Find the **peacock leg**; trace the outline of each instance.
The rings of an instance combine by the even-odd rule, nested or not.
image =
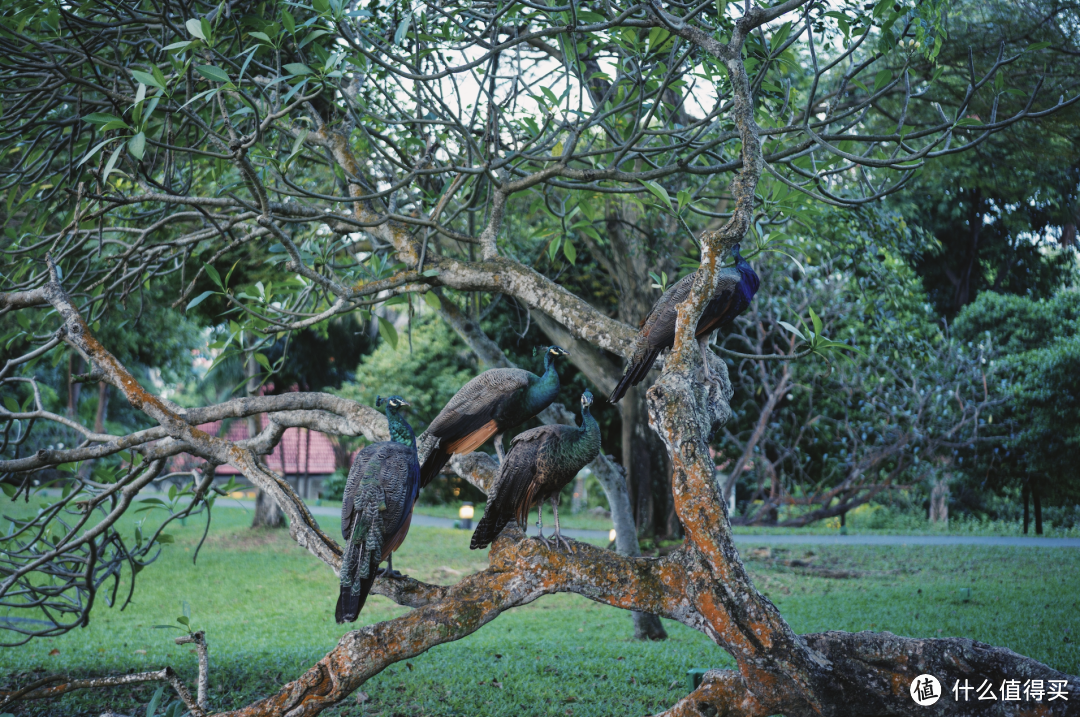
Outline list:
[[[557,545],[565,546],[569,553],[574,553],[574,550],[568,541],[561,536],[559,520],[557,506],[558,508],[558,496],[553,496],[551,499],[551,504],[553,509],[555,526],[554,538]]]
[[[376,577],[392,578],[390,579],[406,577],[401,573],[394,570],[392,566],[392,553],[387,559],[387,563],[386,567],[380,568],[376,571]]]
[[[500,466],[504,463],[505,455],[505,451],[503,443],[504,437],[504,433],[500,433],[494,436],[493,440],[498,460]]]
[[[538,540],[543,543],[546,547],[551,548],[549,541],[544,537],[542,530],[542,518],[543,502],[538,507],[538,517],[537,524],[538,532]]]

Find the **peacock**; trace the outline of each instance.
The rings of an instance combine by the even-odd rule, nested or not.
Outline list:
[[[372,444],[360,451],[351,467],[343,498],[341,524],[346,544],[340,575],[340,591],[336,609],[337,623],[356,621],[379,571],[378,566],[383,561],[388,561],[387,574],[393,575],[391,555],[402,543],[409,530],[414,504],[420,491],[420,469],[413,429],[400,412],[409,405],[401,396],[392,396],[387,399],[378,398],[376,405],[385,405],[391,440]]]
[[[421,487],[426,486],[439,472],[453,454],[465,454],[477,449],[493,436],[500,463],[503,458],[502,435],[505,431],[523,423],[547,408],[557,396],[560,388],[559,376],[555,369],[555,358],[569,354],[559,346],[544,347],[544,373],[540,376],[520,368],[499,368],[486,371],[475,377],[460,389],[430,424],[426,433],[438,439],[438,443],[427,456],[421,468]]]
[[[644,379],[663,350],[673,347],[678,305],[686,299],[696,275],[695,271],[677,282],[665,292],[642,321],[640,330],[633,344],[633,354],[624,374],[610,396],[610,402],[618,402],[630,387],[638,384]],[[709,338],[713,331],[726,325],[748,308],[760,285],[760,279],[751,266],[740,254],[740,245],[736,244],[730,251],[736,262],[735,267],[720,270],[714,295],[701,314],[695,333],[703,358],[706,381],[712,380],[707,357]]]
[[[542,531],[543,502],[550,500],[554,512],[556,545],[562,544],[572,552],[570,545],[561,535],[557,509],[560,492],[582,468],[596,458],[600,449],[600,435],[598,423],[589,411],[594,396],[587,390],[581,395],[582,421],[580,426],[546,425],[523,432],[514,438],[494,484],[489,490],[486,509],[473,534],[470,545],[471,550],[486,547],[498,536],[511,519],[523,526],[527,525],[529,511],[534,507],[540,507],[537,524],[539,540],[550,547]]]

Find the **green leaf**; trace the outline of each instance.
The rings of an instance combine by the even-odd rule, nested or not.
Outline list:
[[[396,330],[392,323],[380,316],[378,317],[379,325],[379,332],[382,338],[389,343],[392,348],[396,350],[398,343],[398,335]]]
[[[266,33],[260,32],[250,32],[249,35],[259,40],[268,44],[273,44],[271,39]]]
[[[179,41],[166,46],[163,49],[166,51],[177,51],[185,49],[193,43],[190,41]]]
[[[1046,41],[1031,44],[1025,48],[1025,51],[1036,51],[1050,47],[1053,43]]]
[[[165,89],[165,84],[159,81],[159,79],[152,74],[137,70],[132,70],[131,73],[135,80],[145,85],[155,87],[161,89]]]
[[[188,616],[180,616],[176,618],[176,622],[187,627],[190,627],[190,622]]]
[[[287,31],[291,34],[295,34],[296,25],[293,16],[287,11],[283,10],[281,16],[282,24]]]
[[[164,692],[164,684],[157,689],[157,690],[147,704],[146,711],[146,717],[154,717],[159,703]]]
[[[550,261],[554,261],[555,256],[561,244],[562,240],[562,236],[557,236],[548,244],[548,255]]]
[[[185,26],[188,31],[192,36],[204,41],[207,39],[203,31],[202,24],[199,19],[192,18],[186,21]]]
[[[224,290],[225,286],[222,282],[219,272],[212,265],[204,263],[204,267],[208,276],[221,288]]]
[[[7,409],[13,413],[17,413],[20,412],[20,407],[17,401],[11,396],[6,396],[4,399],[4,403]]]
[[[874,89],[873,91],[875,94],[888,84],[893,79],[893,74],[889,69],[884,69],[876,74],[874,84]]]
[[[209,80],[217,82],[226,83],[230,82],[228,74],[222,69],[212,65],[196,65],[196,70],[204,77]]]
[[[434,310],[438,310],[441,309],[441,301],[436,293],[429,291],[423,295],[424,300],[427,305]]]
[[[563,242],[563,252],[572,265],[576,265],[576,249],[573,243],[568,239]]]
[[[654,181],[644,180],[639,180],[642,185],[651,193],[663,202],[663,207],[670,211],[672,204],[668,193],[666,189]]]
[[[272,371],[272,369],[268,358],[263,353],[257,352],[254,355],[255,360],[268,371]]]
[[[808,307],[808,309],[814,328],[815,335],[820,336],[822,331],[822,327],[823,325],[822,321],[813,310],[812,308]]]
[[[330,5],[329,0],[313,0],[313,6],[316,11],[321,14],[326,13],[330,10]]]
[[[805,341],[806,339],[804,335],[795,327],[789,323],[784,321],[778,321],[779,324],[793,334],[797,336],[801,339]]]
[[[190,302],[188,304],[185,308],[185,312],[191,309],[201,303],[207,298],[212,295],[216,293],[212,291],[205,291]]]
[[[954,127],[975,126],[980,126],[982,123],[977,119],[969,117],[965,117],[957,121],[954,125]]]
[[[311,75],[315,74],[311,69],[304,64],[300,63],[290,63],[283,66],[283,68],[292,75],[296,76],[301,75]]]
[[[112,172],[121,150],[124,147],[120,146],[114,150],[104,169],[102,181],[103,183],[107,182],[109,176]]]
[[[680,190],[677,195],[678,206],[677,211],[680,215],[685,206],[691,202],[691,193],[687,190]]]
[[[144,132],[140,132],[130,138],[127,144],[129,153],[140,161],[143,159],[145,149],[146,139]]]
[[[162,533],[158,535],[158,542],[162,544],[174,544],[175,540],[173,536],[169,534]]]
[[[123,119],[114,115],[106,113],[92,113],[83,117],[84,121],[94,124],[106,125],[115,122],[119,122],[124,123]]]
[[[394,39],[394,44],[399,46],[407,33],[412,21],[412,13],[407,13],[398,26],[395,32]]]

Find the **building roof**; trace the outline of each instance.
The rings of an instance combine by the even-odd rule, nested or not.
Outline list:
[[[336,467],[333,445],[325,434],[305,428],[290,427],[286,429],[280,441],[271,453],[263,457],[267,466],[279,474],[291,476],[305,474],[319,476],[332,474]],[[217,421],[196,426],[212,436],[220,436],[232,441],[241,441],[250,438],[247,419],[232,419],[228,424],[225,433],[221,436],[222,422]],[[177,456],[172,460],[171,471],[191,470],[204,463],[203,459],[185,453]],[[225,476],[241,474],[236,468],[228,464],[217,467],[216,475]],[[257,417],[260,427],[266,424],[265,416],[261,415]]]

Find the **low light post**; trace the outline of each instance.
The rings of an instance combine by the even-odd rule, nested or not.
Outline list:
[[[472,502],[464,502],[459,509],[459,518],[458,525],[461,529],[472,530],[472,520],[474,516],[474,507]]]

